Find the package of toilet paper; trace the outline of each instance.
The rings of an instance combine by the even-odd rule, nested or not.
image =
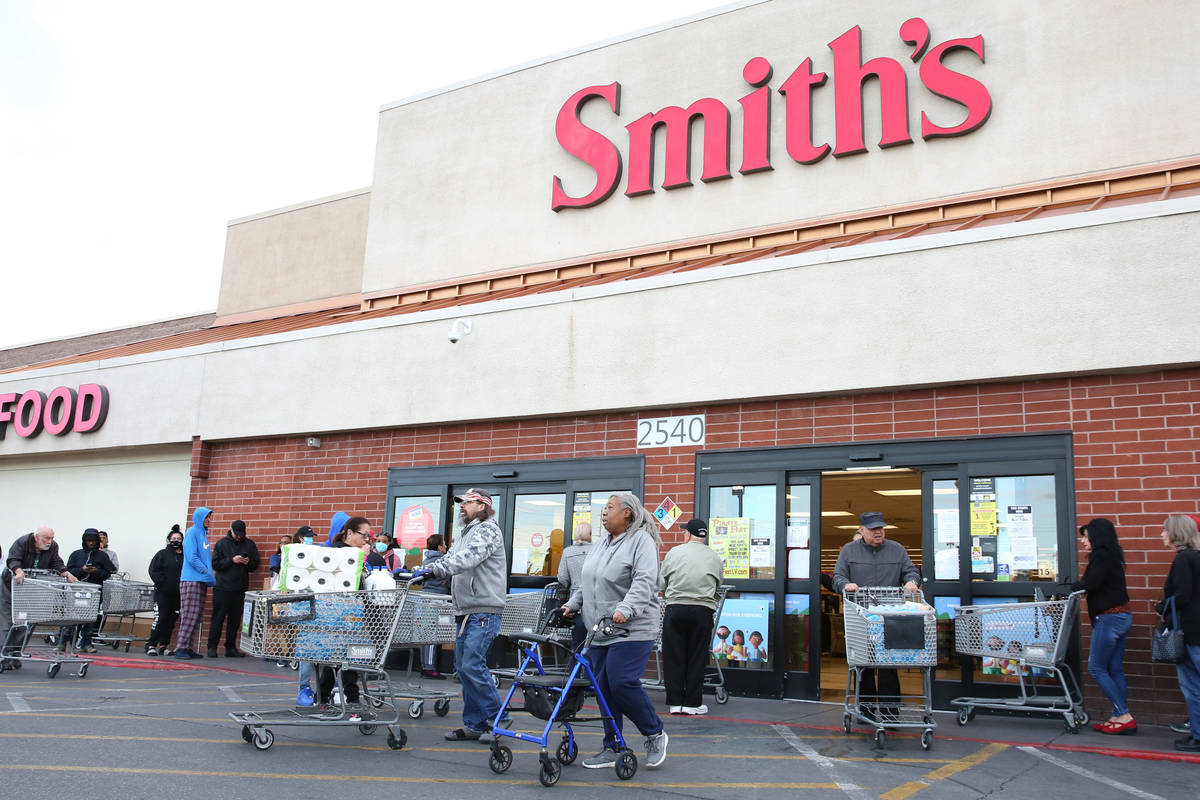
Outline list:
[[[281,570],[281,588],[286,591],[297,591],[323,593],[332,592],[357,591],[360,587],[364,554],[360,549],[348,547],[330,548],[315,545],[289,544],[282,547]]]

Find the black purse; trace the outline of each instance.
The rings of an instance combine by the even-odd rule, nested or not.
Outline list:
[[[1179,626],[1177,611],[1175,607],[1174,596],[1166,600],[1163,608],[1162,621],[1158,627],[1153,631],[1151,638],[1151,655],[1153,661],[1163,663],[1179,663],[1184,661],[1186,657],[1186,648],[1183,631]],[[1170,617],[1170,623],[1168,627],[1168,613]]]

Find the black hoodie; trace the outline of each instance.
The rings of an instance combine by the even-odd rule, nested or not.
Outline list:
[[[260,559],[256,545],[247,536],[238,541],[230,531],[212,547],[212,565],[215,576],[215,589],[233,592],[245,592],[249,585],[249,574],[258,568]],[[235,564],[231,559],[237,555],[246,556],[249,560],[247,564]]]
[[[82,548],[73,552],[67,562],[65,569],[81,581],[96,584],[101,584],[115,572],[115,568],[106,553],[99,549],[100,538],[97,529],[87,528],[82,537]],[[84,571],[84,566],[89,565],[96,567],[96,571],[91,573]],[[91,548],[87,547],[89,542],[95,545]]]
[[[167,594],[178,595],[180,591],[179,587],[183,561],[183,552],[181,546],[178,550],[171,548],[169,545],[154,555],[149,567],[149,575],[155,586],[156,590]]]

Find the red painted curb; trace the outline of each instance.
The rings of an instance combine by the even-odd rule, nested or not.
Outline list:
[[[272,673],[260,673],[226,667],[209,666],[192,660],[175,659],[169,656],[162,660],[149,661],[138,658],[101,655],[93,655],[88,657],[91,662],[103,666],[120,668],[173,671],[209,671],[263,677],[272,677]]]

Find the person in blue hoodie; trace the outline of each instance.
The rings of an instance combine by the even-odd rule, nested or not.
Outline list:
[[[193,512],[193,525],[187,529],[184,538],[184,556],[180,579],[180,596],[179,629],[174,656],[180,659],[199,659],[204,657],[195,652],[192,645],[201,620],[208,588],[216,583],[212,568],[208,531],[212,511],[208,508],[200,507]]]

